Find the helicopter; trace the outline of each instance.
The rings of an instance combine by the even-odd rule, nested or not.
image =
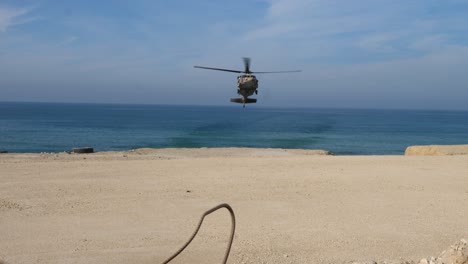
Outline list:
[[[254,72],[250,71],[250,58],[243,57],[243,60],[245,68],[244,71],[225,69],[208,67],[200,66],[194,66],[194,68],[222,71],[238,73],[243,73],[237,77],[237,88],[238,86],[237,93],[242,97],[236,98],[231,98],[230,101],[234,103],[239,103],[243,104],[244,109],[245,108],[245,104],[254,103],[258,102],[256,98],[250,98],[248,97],[254,94],[258,94],[258,80],[254,74],[255,73],[261,74],[268,73],[283,73],[300,72],[300,70],[286,71],[281,71],[259,72]]]

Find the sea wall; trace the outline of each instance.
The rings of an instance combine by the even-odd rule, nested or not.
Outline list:
[[[426,146],[410,146],[406,149],[405,154],[407,156],[438,156],[461,155],[468,155],[468,145],[428,145]]]

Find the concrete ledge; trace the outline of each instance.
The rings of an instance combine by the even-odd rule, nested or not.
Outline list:
[[[426,146],[411,146],[406,149],[405,154],[407,156],[440,156],[463,155],[468,155],[468,145],[428,145]]]

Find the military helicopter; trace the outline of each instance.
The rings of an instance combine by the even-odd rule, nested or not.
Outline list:
[[[235,103],[239,103],[243,104],[244,109],[246,104],[251,103],[256,103],[258,99],[254,98],[247,98],[254,94],[258,94],[258,80],[255,75],[251,75],[254,73],[262,74],[265,73],[281,73],[300,72],[300,70],[286,71],[259,72],[254,72],[250,71],[250,58],[243,58],[245,69],[244,71],[215,68],[200,66],[194,66],[194,68],[199,68],[203,69],[223,71],[229,72],[240,73],[244,74],[237,76],[237,88],[238,86],[237,93],[242,97],[238,98],[231,98],[230,101]]]

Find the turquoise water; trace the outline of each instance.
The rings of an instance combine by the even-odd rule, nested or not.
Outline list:
[[[244,109],[238,105],[222,107],[218,106],[176,106],[142,105],[79,104],[27,103],[5,103],[0,103],[0,150],[11,152],[59,152],[69,150],[74,147],[93,146],[96,151],[123,150],[146,147],[158,148],[165,147],[246,147],[324,149],[338,154],[357,155],[386,154],[403,154],[406,147],[410,145],[441,144],[468,144],[468,112],[458,111],[372,110],[296,108],[265,108],[257,106],[248,106]]]

